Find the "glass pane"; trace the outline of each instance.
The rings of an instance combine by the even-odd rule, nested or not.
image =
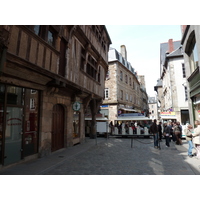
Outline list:
[[[35,24],[34,29],[35,34],[39,35],[40,27],[40,25],[36,25]]]
[[[80,136],[79,130],[79,126],[80,120],[79,122],[80,113],[78,112],[74,112],[73,121],[73,137],[75,138]]]
[[[48,31],[48,43],[51,45],[53,45],[53,33],[50,31]]]
[[[2,155],[3,157],[2,152],[2,147],[3,131],[3,119],[4,107],[5,91],[5,86],[1,84],[0,85],[0,164],[2,164]]]
[[[7,104],[16,105],[20,105],[18,106],[24,105],[24,89],[22,88],[17,87],[13,86],[9,86],[7,89]]]
[[[31,154],[37,153],[37,147],[38,129],[38,102],[39,102],[38,98],[39,98],[37,90],[27,89],[26,90],[26,102],[25,125],[25,135],[23,143],[24,143],[24,156],[33,155]]]
[[[21,160],[21,144],[22,130],[23,122],[23,110],[22,108],[14,107],[7,107],[6,117],[6,121],[5,140],[5,147],[4,164],[6,165],[17,162],[17,161]]]

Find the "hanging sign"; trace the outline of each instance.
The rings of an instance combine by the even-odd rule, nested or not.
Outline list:
[[[81,106],[80,102],[76,102],[78,101],[74,102],[72,106],[74,111],[79,111],[81,107]]]

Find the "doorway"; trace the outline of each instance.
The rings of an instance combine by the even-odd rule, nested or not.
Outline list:
[[[52,152],[62,148],[64,147],[64,107],[62,105],[58,104],[53,107],[53,111],[52,126]]]

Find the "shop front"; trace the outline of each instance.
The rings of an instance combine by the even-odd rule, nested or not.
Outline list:
[[[38,153],[38,135],[39,97],[39,91],[31,89],[13,86],[12,85],[0,84],[0,165],[8,165],[19,161],[25,157]]]

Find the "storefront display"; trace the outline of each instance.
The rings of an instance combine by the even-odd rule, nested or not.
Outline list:
[[[37,153],[38,145],[38,121],[39,99],[39,92],[35,90],[1,84],[0,87],[1,96],[0,99],[0,164],[7,165],[20,161],[23,158],[27,156],[32,154]]]

